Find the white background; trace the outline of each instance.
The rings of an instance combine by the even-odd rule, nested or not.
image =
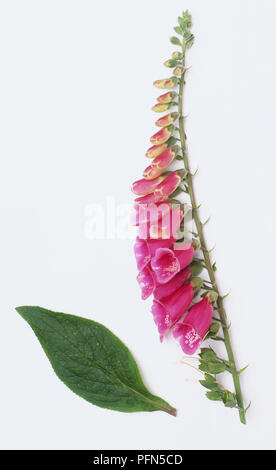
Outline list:
[[[255,449],[275,449],[275,285],[275,136],[276,82],[275,27],[276,5],[273,0],[207,0],[79,1],[2,1],[0,7],[1,172],[0,176],[1,238],[0,258],[1,270],[1,363],[1,447],[8,449]],[[107,196],[115,196],[118,203],[131,202],[130,183],[139,178],[148,161],[144,158],[156,117],[150,110],[159,91],[152,87],[153,80],[169,76],[162,64],[176,48],[167,41],[178,16],[186,7],[192,12],[196,41],[188,56],[188,64],[193,67],[188,74],[185,101],[189,150],[193,168],[200,170],[195,182],[199,202],[203,203],[202,218],[212,214],[211,223],[206,227],[209,247],[216,243],[214,257],[217,261],[219,281],[223,292],[232,291],[226,303],[232,326],[231,332],[239,366],[251,365],[242,377],[246,403],[252,400],[247,426],[240,425],[236,411],[205,399],[198,372],[180,363],[181,350],[171,341],[160,344],[150,312],[150,301],[142,303],[136,280],[136,269],[131,240],[89,240],[84,236],[85,208],[94,201],[104,204]],[[158,394],[178,408],[177,419],[163,413],[123,414],[95,407],[75,395],[58,380],[32,331],[15,311],[13,307],[30,304],[81,315],[104,323],[130,347],[152,392]]]

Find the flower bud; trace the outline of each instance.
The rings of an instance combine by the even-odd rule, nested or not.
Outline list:
[[[191,281],[191,283],[194,288],[195,293],[199,291],[203,283],[202,279],[199,277],[193,277]]]
[[[173,124],[168,127],[162,128],[161,130],[156,133],[151,137],[150,142],[154,145],[160,145],[164,143],[169,139],[173,132],[174,128]]]
[[[201,272],[203,268],[202,265],[203,264],[199,261],[193,261],[190,265],[191,275],[194,276],[198,276]]]
[[[170,113],[160,118],[155,122],[156,126],[161,127],[166,127],[173,123],[179,116],[180,115],[176,112],[172,112],[174,113]]]
[[[176,51],[172,53],[172,55],[173,59],[180,60],[183,58],[183,54],[180,52]]]
[[[161,175],[167,167],[171,164],[178,152],[179,148],[178,146],[174,146],[170,148],[168,148],[160,154],[160,155],[153,159],[152,163],[146,168],[142,176],[146,179],[152,179],[157,177]]]
[[[135,181],[132,185],[132,192],[137,195],[146,195],[152,193],[157,186],[163,181],[164,177],[165,176],[159,176],[158,178],[152,179],[151,180],[147,179],[141,179],[137,181]]]
[[[136,198],[134,201],[136,205],[155,204],[161,202],[167,201],[167,196],[163,196],[160,194],[150,193],[150,194]]]
[[[218,297],[218,296],[217,292],[213,291],[209,291],[207,295],[207,296],[209,300],[212,304],[216,302]]]
[[[169,174],[159,185],[155,187],[154,194],[157,196],[162,197],[166,197],[173,193],[177,188],[182,180],[182,173],[181,175],[179,174],[181,170],[180,171],[176,171]]]
[[[173,76],[167,79],[163,79],[157,80],[153,83],[155,87],[163,89],[167,89],[175,87],[177,83],[177,78]]]
[[[169,103],[173,101],[177,95],[177,93],[172,91],[161,95],[157,98],[157,101],[160,103]]]
[[[181,76],[181,75],[183,72],[183,68],[178,66],[176,67],[175,67],[173,71],[173,75],[177,76]]]
[[[165,66],[169,68],[171,68],[176,67],[177,63],[177,61],[173,59],[168,59],[170,60],[166,60],[164,63],[164,67]]]
[[[152,108],[152,110],[155,112],[163,112],[169,109],[170,105],[171,104],[165,103],[159,103],[155,104]]]
[[[159,145],[155,145],[149,148],[146,153],[146,157],[149,158],[154,158],[161,154],[167,147],[167,143],[166,143]]]

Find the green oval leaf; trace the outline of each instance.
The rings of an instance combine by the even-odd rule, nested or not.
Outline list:
[[[161,410],[175,416],[177,411],[161,398],[151,394],[144,385],[137,365],[132,355],[126,346],[109,330],[99,323],[77,316],[55,312],[38,307],[26,306],[16,308],[17,312],[29,323],[41,344],[57,376],[75,393],[91,403],[100,407],[126,412],[153,411]]]
[[[225,371],[226,369],[226,368],[225,364],[217,362],[209,362],[207,363],[202,363],[199,365],[199,369],[204,372],[208,372],[212,374],[217,374]]]
[[[175,29],[174,30],[177,34],[182,35],[183,31],[181,28],[182,27],[177,26],[173,28]]]
[[[209,362],[216,361],[217,357],[216,353],[211,349],[207,348],[201,348],[200,356],[202,361],[207,363]]]
[[[218,384],[206,381],[207,380],[199,380],[200,384],[204,387],[211,390],[220,390],[220,388]]]
[[[222,393],[218,391],[209,391],[211,392],[206,392],[206,396],[209,400],[218,401],[222,401]]]
[[[181,43],[180,40],[176,37],[171,37],[170,40],[171,43],[175,45],[180,45],[181,47]]]

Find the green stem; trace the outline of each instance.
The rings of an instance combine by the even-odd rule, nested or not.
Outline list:
[[[178,107],[179,117],[179,132],[183,156],[184,166],[188,173],[186,179],[193,212],[194,219],[202,250],[207,271],[214,291],[218,293],[217,308],[222,325],[225,345],[229,361],[231,365],[233,381],[239,410],[240,420],[243,424],[246,424],[245,412],[239,376],[236,366],[230,339],[229,330],[227,326],[227,319],[222,296],[220,295],[214,271],[211,261],[209,252],[207,249],[204,233],[203,224],[201,223],[198,211],[193,184],[193,178],[191,174],[187,152],[186,141],[186,137],[184,127],[183,104],[183,94],[185,82],[185,52],[186,50],[185,43],[184,39],[182,48],[183,52],[183,59],[182,64],[184,72],[180,78],[179,85],[179,103]]]

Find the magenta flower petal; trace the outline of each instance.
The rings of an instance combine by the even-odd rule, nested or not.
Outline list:
[[[179,205],[178,206],[169,211],[163,213],[161,217],[157,220],[153,221],[151,220],[146,223],[139,225],[139,234],[138,234],[140,238],[150,238],[154,239],[161,238],[177,238],[177,233],[184,215]]]
[[[135,204],[134,207],[133,225],[139,226],[151,222],[151,223],[155,222],[161,218],[166,217],[167,214],[171,212],[172,204],[168,202],[160,202],[155,204],[154,203],[150,204]]]
[[[149,252],[151,258],[155,256],[157,250],[162,249],[164,249],[172,247],[175,242],[175,239],[173,238],[169,238],[165,239],[150,239],[146,240],[146,242]]]
[[[158,197],[163,197],[168,196],[174,192],[177,188],[181,182],[182,178],[177,171],[170,173],[165,179],[156,186],[154,190],[154,194]],[[146,180],[149,181],[155,181],[153,180]],[[155,180],[157,179],[156,177]]]
[[[140,204],[150,204],[162,202],[167,200],[167,196],[163,196],[163,195],[159,193],[155,194],[156,193],[150,193],[150,194],[136,198],[134,201],[135,203],[135,205]]]
[[[162,343],[164,335],[168,332],[168,331],[170,327],[170,319],[169,315],[161,304],[154,300],[153,303],[151,311],[152,311],[154,321],[158,329],[158,331],[160,336],[160,340]]]
[[[140,271],[144,269],[144,268],[150,261],[151,257],[149,251],[149,249],[147,244],[144,239],[139,239],[139,237],[137,237],[134,246],[134,251],[138,270]]]
[[[188,266],[192,259],[194,254],[194,249],[192,243],[187,243],[182,245],[183,249],[179,249],[175,250],[167,248],[161,248],[157,249],[155,255],[151,261],[151,266],[156,275],[157,280],[161,284],[167,283],[169,281],[181,270]]]
[[[180,318],[184,314],[188,308],[193,298],[194,294],[194,289],[191,283],[189,283],[184,285],[177,290],[169,296],[161,300],[163,301],[155,300],[153,301],[152,312],[154,320],[158,328],[161,341],[163,337],[170,329]]]
[[[155,282],[154,275],[150,268],[147,265],[143,270],[138,273],[137,278],[138,283],[141,289],[141,294],[142,300],[146,300],[153,292],[155,288]]]
[[[146,195],[151,193],[154,192],[155,188],[164,180],[164,176],[161,176],[161,175],[156,178],[150,180],[146,179],[142,179],[135,181],[132,185],[132,192],[137,195],[140,196]]]
[[[137,267],[139,271],[143,270],[147,265],[155,254],[157,249],[169,247],[172,247],[176,240],[172,238],[170,239],[144,239],[137,237],[134,246],[134,251],[136,259]]]
[[[183,322],[176,325],[173,333],[174,337],[178,339],[184,353],[190,355],[194,354],[202,342],[210,326],[212,318],[213,310],[212,304],[207,295],[206,297],[192,307],[184,319]]]
[[[170,281],[165,284],[158,284],[155,289],[153,293],[155,300],[159,300],[172,294],[188,280],[191,274],[191,272],[189,268],[185,268],[187,269],[181,271],[173,277]]]

